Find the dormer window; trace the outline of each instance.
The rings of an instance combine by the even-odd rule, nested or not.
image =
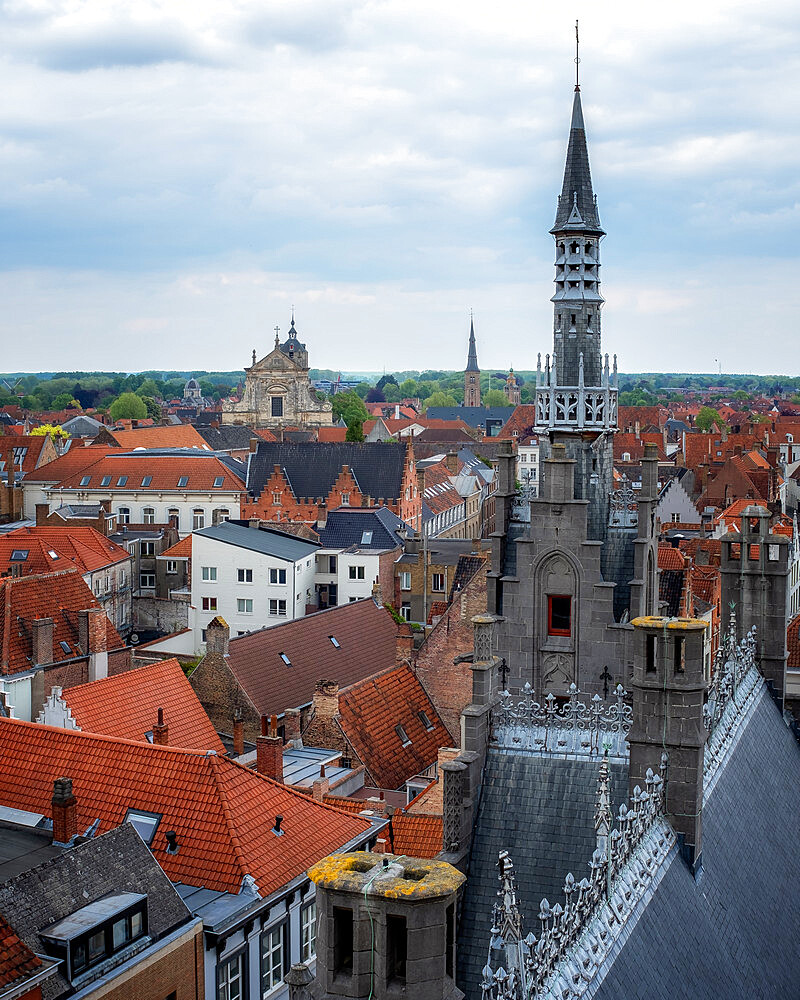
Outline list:
[[[10,561],[17,562],[21,562],[27,560],[29,554],[29,550],[15,549],[17,550],[12,550]]]
[[[360,544],[364,545],[368,545],[372,542],[373,534],[373,530],[367,530],[362,532],[361,540]]]
[[[418,716],[423,725],[427,731],[431,731],[435,728],[432,722],[426,712],[422,710],[418,712]]]
[[[224,480],[224,476],[216,476],[213,483],[213,488],[219,488],[223,486]]]
[[[161,818],[160,814],[139,810],[129,808],[125,816],[124,821],[132,824],[144,842],[149,845],[152,843],[157,828]]]

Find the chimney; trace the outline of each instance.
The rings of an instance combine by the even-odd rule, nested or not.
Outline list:
[[[707,686],[705,671],[704,641],[707,622],[697,619],[672,619],[645,617],[634,619],[633,702],[633,722],[628,738],[630,746],[630,792],[645,788],[648,769],[661,776],[664,783],[665,811],[681,841],[683,856],[694,873],[701,866],[703,781],[705,733],[703,711]]]
[[[404,624],[397,627],[396,642],[396,665],[399,666],[410,663],[413,651],[413,634],[409,626]]]
[[[236,709],[233,722],[233,756],[237,757],[243,755],[244,751],[244,727],[241,709]]]
[[[656,500],[658,497],[658,452],[657,447],[654,443],[646,442],[644,446],[644,451],[642,461],[642,484],[640,496],[644,499]]]
[[[285,736],[287,743],[297,748],[302,746],[301,723],[301,710],[298,708],[285,709],[284,716],[284,724]]]
[[[53,844],[66,845],[77,833],[77,801],[73,793],[72,780],[67,776],[54,780],[54,790],[51,802],[53,826]]]
[[[157,721],[152,730],[153,736],[153,744],[164,746],[168,745],[168,726],[164,720],[164,712],[162,707],[159,707],[157,713]]]
[[[260,440],[257,436],[249,438],[249,449],[250,453],[254,453],[257,451]]]
[[[228,625],[220,616],[216,616],[208,625],[206,631],[206,655],[215,654],[227,657],[229,649],[230,630]]]
[[[400,419],[400,406],[399,404],[395,404],[394,418],[397,420]]]
[[[382,608],[383,606],[382,588],[378,579],[373,583],[372,590],[372,598],[378,608]]]
[[[327,523],[327,504],[325,499],[320,499],[317,505],[317,529],[321,530],[325,528]]]
[[[96,607],[82,610],[78,612],[78,634],[81,651],[89,656],[89,681],[108,677],[107,630],[108,620],[102,608]]]
[[[317,801],[322,802],[324,797],[329,791],[330,782],[325,773],[325,766],[323,763],[320,767],[320,773],[318,778],[313,781],[312,788],[312,797]]]
[[[257,530],[260,528],[261,520],[258,518],[250,518],[248,521],[248,527],[251,529]]]
[[[339,685],[337,681],[326,680],[322,679],[316,683],[312,703],[312,710],[315,715],[324,718],[333,718],[338,715],[339,701]]]
[[[53,662],[53,650],[54,622],[52,618],[39,618],[32,621],[32,660],[34,665],[49,664]]]
[[[257,772],[283,784],[283,741],[277,734],[277,718],[273,715],[269,724],[267,716],[261,716],[261,734],[256,741],[257,755],[256,768]]]
[[[458,455],[454,452],[451,451],[446,454],[445,462],[448,472],[452,476],[457,476],[459,471],[459,462]]]
[[[49,503],[37,503],[35,506],[35,510],[36,526],[40,526],[47,525],[49,514]]]

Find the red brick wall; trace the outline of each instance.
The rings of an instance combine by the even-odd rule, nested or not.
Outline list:
[[[470,662],[453,663],[456,657],[470,654],[473,649],[473,630],[471,619],[474,615],[487,613],[486,571],[481,569],[456,599],[429,634],[416,656],[416,674],[434,704],[457,746],[459,741],[461,712],[472,700],[472,679]]]
[[[201,928],[198,927],[194,936],[165,951],[152,961],[144,960],[125,981],[103,993],[103,1000],[163,1000],[174,992],[177,1000],[204,1000],[203,956]]]

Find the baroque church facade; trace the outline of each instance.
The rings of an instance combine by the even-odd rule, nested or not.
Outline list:
[[[253,427],[273,429],[288,426],[303,428],[332,426],[332,406],[327,400],[321,400],[311,384],[309,377],[308,353],[305,344],[300,342],[292,315],[288,338],[281,344],[276,330],[274,349],[266,356],[257,362],[254,349],[252,366],[245,369],[245,384],[240,400],[223,401],[222,425],[243,424]]]

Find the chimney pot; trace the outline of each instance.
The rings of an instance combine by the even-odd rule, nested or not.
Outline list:
[[[233,725],[233,755],[238,757],[244,753],[244,729],[242,713],[241,709],[237,709],[234,716]]]

